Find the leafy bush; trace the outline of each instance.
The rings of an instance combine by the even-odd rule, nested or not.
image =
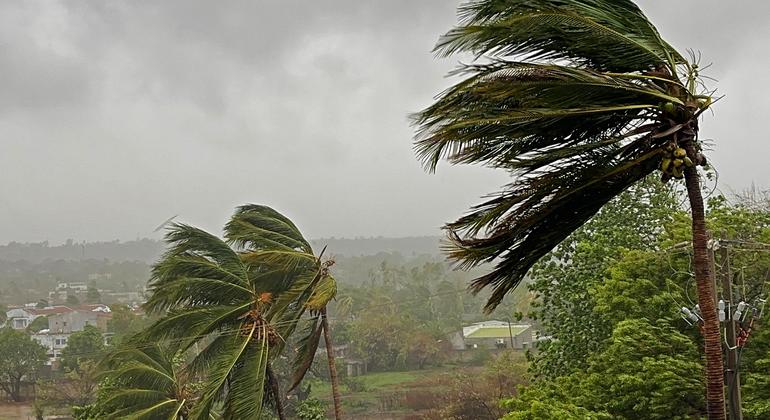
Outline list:
[[[359,377],[348,377],[343,380],[343,384],[347,387],[349,391],[354,392],[366,392],[370,390],[365,381]]]
[[[303,401],[297,406],[296,413],[298,419],[303,420],[323,420],[326,418],[325,414],[327,410],[326,404],[315,398],[310,398]]]

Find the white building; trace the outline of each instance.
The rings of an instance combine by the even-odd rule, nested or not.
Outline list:
[[[52,332],[48,329],[45,329],[35,334],[31,335],[31,338],[46,348],[48,357],[47,365],[50,365],[56,361],[61,357],[61,351],[66,347],[70,334],[71,333],[56,333]]]

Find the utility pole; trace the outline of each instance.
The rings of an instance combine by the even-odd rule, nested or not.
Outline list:
[[[511,349],[514,349],[514,344],[512,332],[511,322],[509,316],[508,322],[508,326],[510,339],[510,343]]]
[[[727,346],[726,352],[727,358],[727,367],[725,373],[725,381],[727,385],[727,407],[730,420],[743,420],[740,386],[740,378],[738,362],[738,349],[736,345],[736,330],[735,321],[732,316],[734,306],[733,301],[732,283],[729,259],[729,252],[728,245],[724,242],[719,242],[719,251],[721,263],[721,268],[718,274],[721,278],[722,294],[727,304],[724,324]]]

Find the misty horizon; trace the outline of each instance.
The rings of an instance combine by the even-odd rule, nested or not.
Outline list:
[[[226,8],[207,2],[120,3],[10,2],[0,5],[4,43],[0,47],[4,75],[0,122],[4,135],[4,151],[0,158],[0,244],[12,241],[62,243],[68,238],[91,241],[152,236],[153,228],[169,217],[218,234],[235,207],[249,202],[269,205],[294,220],[309,238],[439,236],[441,226],[465,213],[469,207],[511,180],[507,173],[480,167],[440,165],[436,174],[426,174],[412,149],[414,132],[407,115],[428,105],[433,97],[457,79],[443,77],[458,64],[457,59],[437,59],[431,51],[438,36],[456,24],[456,2],[420,2],[335,2],[320,4],[291,1],[261,3],[237,2]],[[770,104],[750,86],[767,85],[770,77],[764,69],[763,40],[770,36],[770,27],[763,20],[770,10],[767,2],[745,2],[740,9],[716,0],[659,3],[640,1],[640,7],[678,49],[699,51],[706,75],[716,79],[717,95],[726,94],[701,121],[701,138],[713,140],[709,157],[720,174],[718,191],[742,190],[753,184],[766,189],[770,168],[764,162],[764,146],[762,116],[770,113]],[[725,25],[739,17],[742,25]]]

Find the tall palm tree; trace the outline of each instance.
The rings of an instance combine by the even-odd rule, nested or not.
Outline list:
[[[101,375],[109,380],[111,386],[107,388],[108,398],[97,402],[98,415],[105,418],[148,419],[182,419],[186,418],[196,397],[192,383],[182,370],[180,364],[173,361],[175,353],[159,345],[155,344],[122,349],[110,355],[104,363],[110,367]]]
[[[246,262],[227,243],[213,235],[188,225],[173,224],[165,238],[170,247],[159,262],[154,265],[150,285],[153,293],[144,306],[148,312],[160,314],[161,318],[140,334],[139,339],[143,343],[165,340],[172,344],[172,351],[183,353],[191,349],[195,354],[186,368],[188,376],[203,378],[203,386],[199,397],[188,418],[208,419],[215,404],[221,405],[224,418],[260,419],[265,397],[278,394],[277,380],[269,368],[269,360],[277,355],[282,339],[268,314],[286,303],[272,293],[286,284],[291,285],[296,279],[286,272],[276,274],[268,267]],[[274,398],[279,416],[284,417],[280,398]]]
[[[291,220],[267,206],[251,204],[239,207],[225,228],[225,238],[240,250],[243,260],[252,263],[251,267],[268,267],[290,278],[299,279],[290,285],[283,285],[277,293],[279,304],[268,315],[271,319],[275,318],[281,326],[278,331],[284,337],[290,336],[300,324],[304,323],[305,327],[301,334],[294,362],[294,371],[289,391],[297,387],[311,366],[322,334],[324,338],[332,388],[335,418],[340,419],[342,415],[337,371],[327,314],[327,305],[337,294],[337,284],[329,270],[335,261],[330,259],[322,260],[325,249],[316,257],[311,246]],[[303,318],[304,312],[309,312],[311,316],[309,320]]]
[[[459,7],[460,24],[439,39],[436,50],[445,56],[460,52],[472,52],[478,59],[455,72],[465,78],[440,95],[434,104],[414,116],[419,129],[415,151],[431,172],[443,158],[454,164],[481,164],[510,171],[514,180],[461,218],[446,225],[451,240],[448,253],[463,269],[494,261],[494,270],[472,282],[471,289],[476,292],[488,286],[494,290],[485,308],[491,312],[508,292],[517,286],[530,267],[622,191],[659,168],[664,170],[663,179],[684,178],[691,207],[695,274],[704,327],[707,374],[707,407],[710,419],[724,419],[723,374],[719,330],[710,271],[703,201],[697,165],[705,165],[698,136],[698,117],[712,104],[710,93],[701,89],[697,63],[692,63],[663,40],[654,26],[631,0],[474,0]]]

